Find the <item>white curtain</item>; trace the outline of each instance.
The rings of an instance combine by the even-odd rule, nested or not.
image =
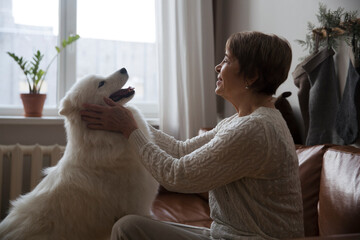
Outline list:
[[[195,136],[201,127],[212,127],[216,125],[216,107],[215,82],[216,76],[214,70],[214,40],[212,0],[157,0],[156,4],[157,14],[157,33],[159,64],[160,92],[160,129],[178,139],[184,140],[191,137]]]

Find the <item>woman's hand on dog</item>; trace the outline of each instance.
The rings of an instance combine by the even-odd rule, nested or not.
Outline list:
[[[100,130],[104,130],[118,132],[122,133],[127,139],[132,132],[138,128],[137,124],[130,110],[127,109],[119,104],[117,104],[109,98],[104,98],[104,102],[108,105],[104,106],[93,104],[83,104],[84,110],[80,111],[81,117],[87,124],[88,129]]]

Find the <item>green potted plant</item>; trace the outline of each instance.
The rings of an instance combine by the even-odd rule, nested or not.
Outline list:
[[[32,59],[30,62],[25,60],[23,57],[20,57],[13,53],[7,51],[7,53],[19,66],[25,75],[28,85],[29,89],[29,93],[25,94],[26,93],[21,94],[21,98],[24,106],[25,116],[28,117],[41,117],[44,104],[46,98],[46,94],[41,94],[40,91],[43,83],[45,79],[47,73],[50,67],[54,61],[58,56],[62,50],[80,38],[80,35],[69,36],[68,39],[62,41],[61,47],[55,46],[56,54],[51,60],[45,69],[40,68],[40,64],[44,56],[38,49],[34,54]]]

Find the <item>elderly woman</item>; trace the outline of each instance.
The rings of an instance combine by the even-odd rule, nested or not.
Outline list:
[[[160,222],[144,217],[130,215],[122,218],[113,226],[112,239],[271,239],[303,237],[302,199],[298,171],[298,162],[292,137],[280,112],[275,109],[272,98],[280,84],[286,80],[291,63],[292,53],[288,42],[274,35],[269,35],[258,32],[241,32],[232,35],[227,41],[224,60],[214,68],[218,75],[215,93],[231,103],[236,109],[236,114],[221,121],[213,130],[183,142],[175,139],[158,130],[151,128],[156,143],[149,142],[139,129],[131,114],[126,108],[117,105],[109,99],[104,99],[108,106],[85,105],[87,110],[81,113],[89,128],[121,132],[137,150],[143,164],[157,181],[166,188],[177,192],[192,193],[209,191],[210,214],[213,221],[210,229]]]

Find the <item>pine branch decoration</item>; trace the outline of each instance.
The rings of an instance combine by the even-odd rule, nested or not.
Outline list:
[[[325,4],[319,3],[319,11],[316,16],[321,27],[316,27],[314,23],[308,22],[307,27],[308,32],[305,37],[305,40],[295,40],[296,42],[311,54],[317,51],[321,48],[327,47],[336,50],[338,46],[338,41],[345,41],[348,45],[352,47],[355,57],[355,61],[359,67],[360,51],[360,19],[357,17],[358,11],[352,11],[346,12],[343,8],[339,7],[337,10],[333,11],[327,8]]]

